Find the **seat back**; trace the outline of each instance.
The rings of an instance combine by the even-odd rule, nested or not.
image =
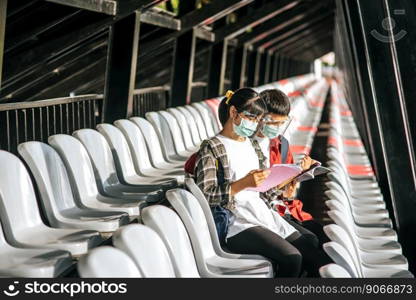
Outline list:
[[[139,224],[132,224],[120,228],[113,236],[113,242],[114,246],[126,253],[131,257],[144,277],[159,277],[170,278],[175,277],[173,266],[165,245],[157,233],[149,227]]]
[[[135,168],[138,173],[142,173],[140,171],[151,169],[153,168],[150,161],[149,155],[142,132],[140,130],[133,122],[123,119],[125,120],[118,120],[114,123],[117,128],[119,128],[124,135],[127,141],[131,151]]]
[[[170,130],[169,125],[163,117],[159,114],[155,112],[148,112],[145,116],[148,121],[152,124],[159,138],[160,143],[162,147],[162,152],[164,152],[164,156],[168,159],[175,156],[177,153],[175,149],[173,136]]]
[[[129,119],[137,126],[138,126],[144,138],[146,143],[147,149],[151,156],[153,162],[157,163],[165,161],[165,157],[162,151],[162,146],[156,131],[152,124],[147,120],[143,118],[137,117],[133,117]]]
[[[167,111],[175,118],[179,125],[181,129],[183,140],[186,148],[189,149],[199,144],[199,143],[194,141],[192,138],[191,132],[187,121],[184,115],[178,110],[174,108],[169,108]]]
[[[327,243],[323,244],[323,249],[334,262],[344,268],[353,278],[357,278],[361,277],[355,266],[355,265],[350,255],[346,249],[338,243],[332,241]]]
[[[96,128],[106,139],[112,151],[117,170],[118,178],[126,178],[132,176],[137,176],[134,166],[132,154],[126,139],[121,131],[116,126],[109,124],[98,124]]]
[[[195,108],[189,105],[188,105],[184,107],[184,108],[189,111],[194,118],[195,122],[196,122],[197,126],[200,136],[203,140],[209,138],[206,128],[201,116]]]
[[[18,151],[30,169],[36,182],[41,200],[41,205],[50,224],[54,227],[58,227],[57,216],[59,216],[61,211],[71,208],[76,206],[70,184],[69,178],[63,162],[57,152],[50,146],[44,143],[34,141],[23,143],[18,146]]]
[[[354,242],[350,237],[348,233],[341,227],[338,225],[334,224],[330,224],[325,226],[324,225],[324,230],[325,234],[329,237],[329,239],[343,246],[349,253],[355,265],[356,269],[362,272],[361,261],[359,254],[356,247],[357,247]]]
[[[78,271],[81,278],[139,278],[143,277],[132,259],[126,254],[119,249],[108,246],[103,246],[91,250],[79,259],[77,266]]]
[[[194,144],[200,144],[203,139],[200,135],[197,124],[194,118],[190,112],[186,109],[183,107],[177,107],[172,109],[176,110],[184,116],[187,122],[190,129],[191,135],[194,142]]]
[[[221,125],[218,118],[218,112],[219,104],[220,102],[215,99],[209,99],[202,102],[198,102],[202,105],[208,110],[210,118],[212,121],[212,123],[214,131],[218,133],[221,129]]]
[[[145,225],[150,227],[157,232],[162,239],[166,246],[174,267],[175,272],[177,277],[199,277],[197,267],[189,237],[183,223],[177,214],[172,210],[164,206],[158,205],[154,205],[144,208],[142,211],[142,219]]]
[[[208,202],[203,193],[192,178],[185,178],[185,184],[186,188],[191,192],[198,202],[200,206],[204,213],[206,222],[210,233],[211,240],[215,249],[221,249],[221,248],[213,216]]]
[[[205,107],[205,106],[198,102],[199,103],[193,103],[192,105],[199,113],[204,123],[206,131],[207,131],[207,135],[210,137],[214,136],[216,133],[214,130],[213,125],[214,121],[211,117],[211,113],[207,110],[210,108]]]
[[[200,257],[202,264],[205,259],[216,255],[212,243],[210,233],[204,213],[196,198],[188,191],[181,189],[173,189],[166,192],[166,198],[178,214],[183,222],[191,239],[196,255],[197,261]]]
[[[82,202],[81,200],[96,197],[98,191],[92,164],[87,151],[80,141],[69,135],[59,134],[48,137],[48,142],[59,154],[66,168],[76,200]]]
[[[14,155],[6,151],[0,150],[0,160],[2,163],[0,170],[0,216],[3,226],[6,238],[9,243],[16,245],[20,235],[24,234],[27,229],[40,226],[45,227],[41,219],[34,189],[28,172],[22,162]]]
[[[118,178],[114,160],[112,154],[111,149],[106,140],[98,131],[91,129],[82,129],[74,132],[73,136],[80,140],[82,144],[83,144],[89,155],[95,171],[98,187],[105,191],[106,187],[121,184]]]
[[[182,132],[180,127],[179,124],[174,116],[169,113],[165,111],[160,111],[156,114],[159,114],[164,120],[160,121],[168,124],[168,127],[172,136],[176,153],[180,153],[186,150],[184,142],[182,136]]]
[[[339,210],[335,209],[332,209],[327,212],[329,217],[338,225],[344,229],[349,235],[352,240],[355,241],[356,239],[356,235],[355,230],[353,226],[353,221],[351,217],[347,214],[344,213]]]
[[[351,278],[351,275],[342,267],[336,264],[327,264],[329,265],[322,266],[319,270],[320,276],[323,278]]]

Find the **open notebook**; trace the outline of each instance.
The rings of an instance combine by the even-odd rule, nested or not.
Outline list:
[[[285,186],[293,181],[299,182],[306,181],[312,179],[316,176],[326,173],[331,170],[327,169],[329,168],[322,167],[320,162],[315,161],[308,170],[303,170],[299,165],[295,164],[277,164],[268,169],[272,172],[270,174],[263,183],[263,184],[258,187],[252,188],[248,188],[245,190],[260,192],[265,192],[275,187],[281,189]]]

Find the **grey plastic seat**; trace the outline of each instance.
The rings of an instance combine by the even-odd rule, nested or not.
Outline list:
[[[371,237],[362,237],[358,236],[355,232],[356,228],[353,221],[352,216],[345,213],[345,209],[343,210],[335,209],[330,207],[331,210],[328,211],[328,216],[336,222],[340,226],[349,233],[352,238],[356,238],[360,247],[364,250],[379,251],[384,251],[393,252],[398,254],[402,254],[402,249],[400,244],[395,240],[385,238]],[[367,229],[373,229],[373,227],[364,227]]]
[[[117,212],[127,212],[131,219],[139,216],[140,212],[138,205],[135,203],[127,203],[123,200],[104,196],[99,193],[98,190],[92,165],[86,149],[82,145],[80,141],[69,135],[59,134],[61,135],[54,135],[49,137],[48,142],[58,153],[62,159],[67,170],[74,195],[76,201],[83,204],[83,206],[94,209]]]
[[[38,188],[43,210],[51,226],[57,228],[71,228],[95,230],[101,232],[112,232],[116,230],[121,226],[129,223],[129,219],[127,214],[122,212],[108,212],[87,208],[80,203],[76,203],[72,192],[67,172],[61,159],[55,150],[49,145],[39,142],[32,141],[18,145],[18,151],[29,167],[35,179]]]
[[[186,148],[181,128],[178,122],[174,116],[168,112],[166,111],[160,111],[156,113],[159,114],[164,121],[165,122],[169,124],[169,129],[173,140],[176,153],[177,153],[182,156],[188,156],[192,155],[196,150],[197,152],[197,148],[194,146],[190,148]]]
[[[142,216],[143,223],[156,231],[162,239],[167,247],[171,260],[172,260],[175,271],[177,277],[199,277],[197,264],[196,263],[190,240],[184,225],[178,215],[172,210],[164,206],[156,205],[145,208],[143,211]],[[218,278],[238,278],[253,277],[264,278],[264,275],[235,275],[237,274],[223,275],[210,271],[199,275],[204,276]]]
[[[218,112],[218,110],[215,114],[214,112],[210,106],[208,105],[206,101],[197,102],[197,103],[203,106],[208,112],[209,119],[211,120],[212,128],[213,126],[214,133],[218,133],[221,129],[220,128],[220,123],[217,116]]]
[[[326,185],[329,189],[326,194],[330,198],[334,199],[338,199],[338,197],[342,197],[347,199],[349,201],[351,209],[355,211],[358,214],[365,214],[369,212],[375,215],[380,216],[389,217],[388,211],[386,209],[385,202],[382,200],[375,200],[371,198],[364,197],[360,198],[353,198],[349,196],[343,187],[333,180],[332,182],[327,182]]]
[[[229,253],[223,250],[220,244],[215,224],[212,213],[207,200],[202,192],[191,177],[184,180],[186,189],[192,193],[203,211],[208,227],[212,243],[216,254],[222,257],[229,258],[240,259],[238,258],[255,259],[260,260],[267,261],[267,258],[259,255],[247,254],[243,254]]]
[[[209,137],[207,130],[206,130],[204,122],[202,118],[196,109],[190,105],[186,105],[188,106],[184,106],[185,109],[190,112],[190,113],[193,117],[197,125],[198,130],[200,135],[202,139],[206,139],[211,137],[210,135]]]
[[[170,124],[166,120],[166,119],[162,117],[160,113],[156,112],[147,112],[146,115],[146,119],[152,124],[156,131],[162,146],[162,150],[166,153],[166,156],[171,160],[180,161],[184,161],[193,153],[189,153],[176,148],[175,141],[172,133],[170,128]]]
[[[164,159],[160,142],[156,132],[150,122],[145,119],[137,117],[133,117],[129,119],[138,127],[144,138],[146,147],[147,149],[152,166],[158,169],[179,172],[183,171],[183,167],[184,163],[183,161],[170,162]]]
[[[185,145],[186,149],[190,149],[193,147],[198,148],[200,144],[200,141],[193,138],[192,132],[192,128],[190,128],[189,123],[190,123],[186,118],[178,109],[174,108],[168,108],[167,111],[168,112],[174,116],[178,123],[181,129],[182,135]],[[196,134],[198,135],[197,129],[194,125],[194,130],[196,130]]]
[[[413,278],[413,276],[410,272],[406,270],[394,269],[379,269],[362,267],[361,269],[357,269],[353,259],[352,259],[351,255],[344,247],[339,244],[335,242],[328,242],[323,245],[324,250],[328,255],[334,262],[342,267],[354,278]]]
[[[126,139],[120,129],[113,125],[109,124],[97,124],[97,129],[106,139],[112,151],[116,166],[118,176],[121,182],[128,185],[147,184],[151,184],[161,189],[166,190],[177,187],[178,184],[176,179],[161,179],[139,175],[134,168],[134,164],[133,157]]]
[[[6,240],[12,245],[16,247],[27,248],[42,248],[64,250],[68,251],[74,256],[85,254],[90,248],[94,247],[103,241],[97,231],[88,230],[58,229],[49,227],[44,224],[41,218],[33,186],[28,172],[22,162],[14,155],[5,151],[0,151],[0,160],[2,163],[2,168],[0,168],[0,205],[1,203],[0,217],[2,221]]]
[[[139,224],[133,224],[120,228],[113,236],[113,245],[130,256],[138,268],[145,278],[174,278],[175,274],[172,263],[165,245],[157,233],[149,227]]]
[[[0,223],[0,257],[5,258],[0,261],[0,276],[9,277],[37,277],[47,278],[56,277],[60,275],[73,265],[72,258],[69,252],[61,250],[56,250],[29,248],[24,249],[11,246],[6,242]]]
[[[166,247],[173,265],[176,277],[183,278],[200,278],[198,271],[191,244],[184,225],[174,211],[164,206],[158,205],[153,205],[143,209],[142,214],[142,220],[145,225],[151,228],[160,236]]]
[[[397,242],[397,234],[394,230],[390,228],[376,227],[362,227],[350,221],[352,217],[341,211],[336,205],[332,205],[331,202],[338,203],[337,201],[333,200],[328,200],[324,203],[330,208],[329,214],[330,218],[337,224],[344,228],[344,229],[348,228],[350,230],[347,230],[359,238],[366,239],[379,239],[395,241]]]
[[[153,202],[157,202],[163,200],[163,191],[150,185],[141,186],[123,185],[118,178],[114,160],[112,154],[111,149],[103,136],[98,131],[90,129],[81,129],[73,133],[73,136],[79,139],[87,151],[93,164],[98,188],[101,194],[111,197],[115,197],[131,201],[133,203],[139,203],[140,201]]]
[[[212,242],[206,219],[204,213],[197,200],[190,192],[182,189],[174,189],[166,192],[166,198],[181,218],[190,237],[191,242],[193,246],[195,256],[199,272],[202,277],[214,277],[235,274],[240,275],[245,274],[248,278],[251,275],[257,275],[265,277],[273,277],[273,268],[269,261],[264,260],[241,258],[232,258],[219,256],[215,251]]]
[[[191,135],[195,145],[200,144],[203,140],[207,138],[205,133],[204,137],[201,136],[199,132],[198,126],[193,116],[188,110],[183,107],[176,107],[172,109],[174,109],[181,113],[185,118],[187,122],[190,129]]]
[[[216,132],[214,129],[214,123],[212,118],[211,117],[211,113],[207,107],[205,106],[200,102],[196,102],[191,104],[199,113],[201,117],[204,122],[205,127],[207,132],[207,135],[211,137],[215,135],[219,132]]]
[[[168,149],[166,145],[167,141],[162,140],[158,129],[148,120],[144,118],[133,117],[129,119],[136,124],[139,128],[143,135],[146,142],[147,147],[152,150],[151,155],[151,160],[162,161],[164,161],[174,165],[174,166],[179,167],[183,166],[185,160],[183,157],[179,157],[173,150],[173,146]],[[172,143],[171,138],[168,142]]]
[[[357,243],[355,239],[351,238],[347,232],[341,227],[335,224],[331,224],[324,227],[324,231],[331,240],[336,242],[343,246],[350,253],[356,264],[357,268],[362,267],[391,269],[401,269],[408,270],[408,261],[403,255],[385,252],[372,252],[369,250],[361,250]]]
[[[77,267],[81,278],[141,278],[142,275],[131,258],[119,249],[108,246],[104,246],[92,250],[86,255],[80,258]]]
[[[143,176],[153,177],[160,178],[175,178],[178,182],[182,183],[184,179],[184,170],[167,170],[157,169],[152,166],[149,156],[149,153],[145,143],[143,135],[139,128],[132,122],[128,120],[119,120],[114,123],[122,132],[128,142],[132,155],[135,168],[138,173]]]
[[[319,270],[320,276],[323,278],[351,278],[351,275],[342,267],[336,264],[327,264],[329,265],[322,266]]]
[[[364,227],[377,227],[392,228],[392,222],[390,218],[386,212],[382,209],[379,215],[378,210],[373,209],[367,210],[367,211],[363,209],[359,210],[355,210],[347,199],[342,194],[337,192],[338,191],[331,190],[324,193],[333,200],[338,201],[338,206],[341,211],[346,210],[350,211],[354,221],[358,225]]]

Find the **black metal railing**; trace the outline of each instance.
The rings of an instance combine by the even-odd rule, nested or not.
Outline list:
[[[169,86],[159,86],[157,87],[153,87],[140,89],[136,89],[134,93],[133,104],[133,116],[144,117],[147,112],[153,111],[157,111],[166,109],[168,105],[169,93]]]
[[[24,102],[4,104],[0,104],[0,149],[16,153],[17,147],[20,143],[33,140],[47,142],[48,137],[55,134],[72,134],[73,131],[83,128],[95,128],[96,124],[100,122],[101,118],[103,96],[95,94],[60,98],[30,102]]]
[[[102,115],[103,95],[99,94],[92,94],[69,97],[59,98],[37,101],[0,104],[0,149],[10,151],[8,152],[17,153],[17,146],[21,143],[28,141],[38,141],[47,142],[48,137],[55,134],[71,134],[78,129],[87,128],[95,128],[97,124],[102,122]],[[154,111],[163,110],[167,108],[169,96],[169,87],[165,86],[159,86],[135,90],[133,102],[133,116],[139,116],[144,117],[147,112]]]

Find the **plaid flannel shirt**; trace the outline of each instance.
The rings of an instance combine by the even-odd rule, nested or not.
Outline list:
[[[213,206],[219,205],[229,209],[235,208],[235,200],[233,196],[231,196],[231,177],[227,155],[225,147],[219,139],[215,137],[212,138],[204,141],[200,147],[195,165],[194,177],[195,181],[206,197],[211,207]],[[264,193],[260,193],[261,199],[270,207],[269,201],[276,200],[280,192],[276,189],[272,189]],[[250,139],[259,159],[259,165],[263,170],[265,167],[265,157],[257,141],[253,139]]]

